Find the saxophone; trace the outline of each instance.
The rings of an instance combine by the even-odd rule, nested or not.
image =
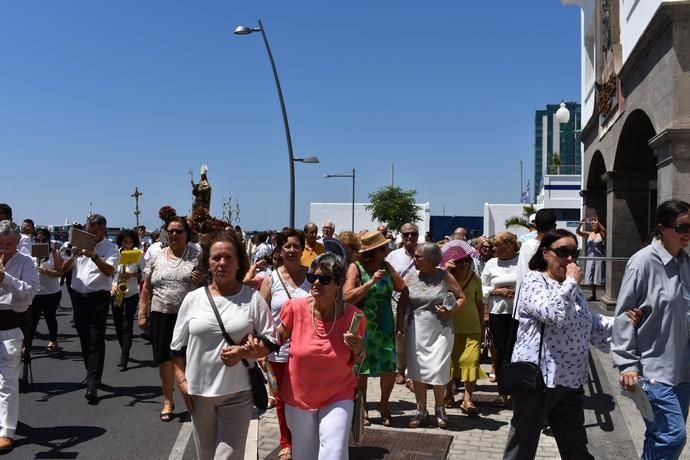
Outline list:
[[[121,264],[118,272],[118,276],[116,290],[117,291],[115,297],[113,304],[117,307],[121,307],[124,299],[124,295],[128,289],[126,275],[126,265]]]
[[[118,307],[122,306],[125,294],[128,288],[126,274],[126,268],[128,264],[138,264],[143,251],[136,249],[134,250],[121,250],[120,267],[118,271],[118,275],[116,287],[116,293],[113,305]]]

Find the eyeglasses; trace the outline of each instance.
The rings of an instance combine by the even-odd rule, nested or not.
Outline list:
[[[400,234],[403,236],[401,237],[407,238],[414,237],[418,237],[420,233],[416,232],[404,232]]]
[[[309,283],[313,284],[318,280],[321,285],[326,285],[330,284],[333,280],[333,276],[325,275],[319,275],[312,273],[307,273],[306,278]]]
[[[185,233],[185,230],[175,229],[170,229],[172,230],[167,230],[167,233],[171,235],[176,235]]]
[[[685,234],[686,233],[690,232],[690,224],[688,223],[684,223],[680,224],[677,224],[673,226],[663,225],[666,227],[674,229],[677,233]]]
[[[571,256],[573,259],[577,259],[579,254],[579,249],[577,248],[571,249],[567,247],[564,246],[555,248],[547,247],[547,249],[553,252],[556,256],[560,258],[566,259]]]

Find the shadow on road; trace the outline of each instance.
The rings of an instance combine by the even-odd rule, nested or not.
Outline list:
[[[597,369],[590,351],[588,359],[590,375],[587,383],[589,392],[584,397],[584,409],[593,411],[597,422],[594,424],[586,425],[585,428],[597,426],[603,431],[610,432],[614,430],[614,427],[611,413],[615,408],[615,404],[613,398],[610,394],[605,393]]]
[[[107,432],[104,428],[93,426],[70,426],[32,427],[19,421],[16,434],[24,437],[15,441],[15,447],[19,447],[23,445],[32,445],[38,448],[44,447],[48,450],[35,452],[34,458],[67,459],[71,459],[76,458],[79,454],[78,450],[70,452],[68,450],[75,447],[80,444],[101,436]]]
[[[162,390],[160,386],[152,386],[148,385],[136,386],[122,386],[116,387],[105,384],[102,384],[99,388],[106,392],[101,394],[100,400],[105,400],[115,398],[132,398],[126,406],[134,406],[139,403],[150,403],[161,404],[158,400],[162,395]]]

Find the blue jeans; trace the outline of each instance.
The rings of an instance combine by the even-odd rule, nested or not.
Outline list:
[[[654,422],[645,421],[647,429],[646,428],[642,460],[674,460],[679,458],[686,440],[686,432],[685,428],[690,402],[690,383],[683,383],[676,386],[661,383],[647,384],[646,392],[654,412]]]

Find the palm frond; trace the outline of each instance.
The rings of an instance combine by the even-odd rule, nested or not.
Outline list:
[[[512,226],[516,226],[523,227],[530,229],[530,225],[527,219],[523,217],[514,216],[509,218],[505,220],[505,227],[508,228]]]

